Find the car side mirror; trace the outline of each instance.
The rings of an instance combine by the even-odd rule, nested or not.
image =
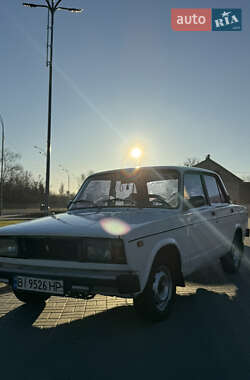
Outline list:
[[[184,200],[184,209],[187,210],[191,208],[197,208],[206,205],[206,201],[204,197],[202,196],[193,196],[188,200]]]

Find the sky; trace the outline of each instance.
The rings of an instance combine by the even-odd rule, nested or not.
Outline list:
[[[250,1],[229,0],[62,0],[62,6],[85,8],[81,14],[57,11],[55,19],[51,159],[51,190],[57,192],[62,182],[67,189],[67,170],[70,176],[70,191],[76,191],[79,186],[79,178],[82,173],[134,166],[138,163],[128,155],[131,148],[138,146],[144,151],[139,163],[141,166],[158,165],[181,165],[189,157],[196,157],[202,161],[208,153],[216,161],[239,176],[250,176],[250,24]],[[5,123],[6,147],[20,154],[22,167],[32,172],[35,178],[45,177],[45,157],[34,146],[46,151],[48,92],[48,69],[46,65],[46,39],[47,9],[23,7],[20,0],[1,1],[0,20],[0,113]],[[235,32],[176,32],[171,29],[171,8],[242,8],[243,31]],[[45,0],[29,2],[45,4]]]

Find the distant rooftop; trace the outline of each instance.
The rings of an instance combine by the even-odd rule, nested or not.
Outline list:
[[[202,167],[207,164],[209,165],[213,164],[212,165],[218,168],[218,172],[220,170],[224,170],[222,171],[226,172],[233,177],[239,182],[244,182],[241,178],[237,176],[215,161],[210,158],[210,154],[208,154],[204,160],[195,165],[195,167]],[[215,169],[214,169],[215,171],[217,170]],[[201,165],[203,166],[200,166]]]

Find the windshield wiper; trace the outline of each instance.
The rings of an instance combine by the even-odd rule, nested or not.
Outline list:
[[[80,199],[81,200],[76,200],[72,202],[73,204],[78,203],[89,203],[94,204],[94,202],[90,200]]]
[[[82,203],[84,203],[82,204],[87,203],[93,207],[98,207],[98,208],[100,207],[96,205],[96,203],[90,200],[80,199],[81,200],[76,200],[71,203],[73,204]]]

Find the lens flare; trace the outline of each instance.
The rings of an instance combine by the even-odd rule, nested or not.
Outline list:
[[[115,218],[105,218],[100,221],[101,226],[105,232],[109,233],[109,234],[118,236],[127,234],[131,229],[129,225],[125,222],[119,219]]]

